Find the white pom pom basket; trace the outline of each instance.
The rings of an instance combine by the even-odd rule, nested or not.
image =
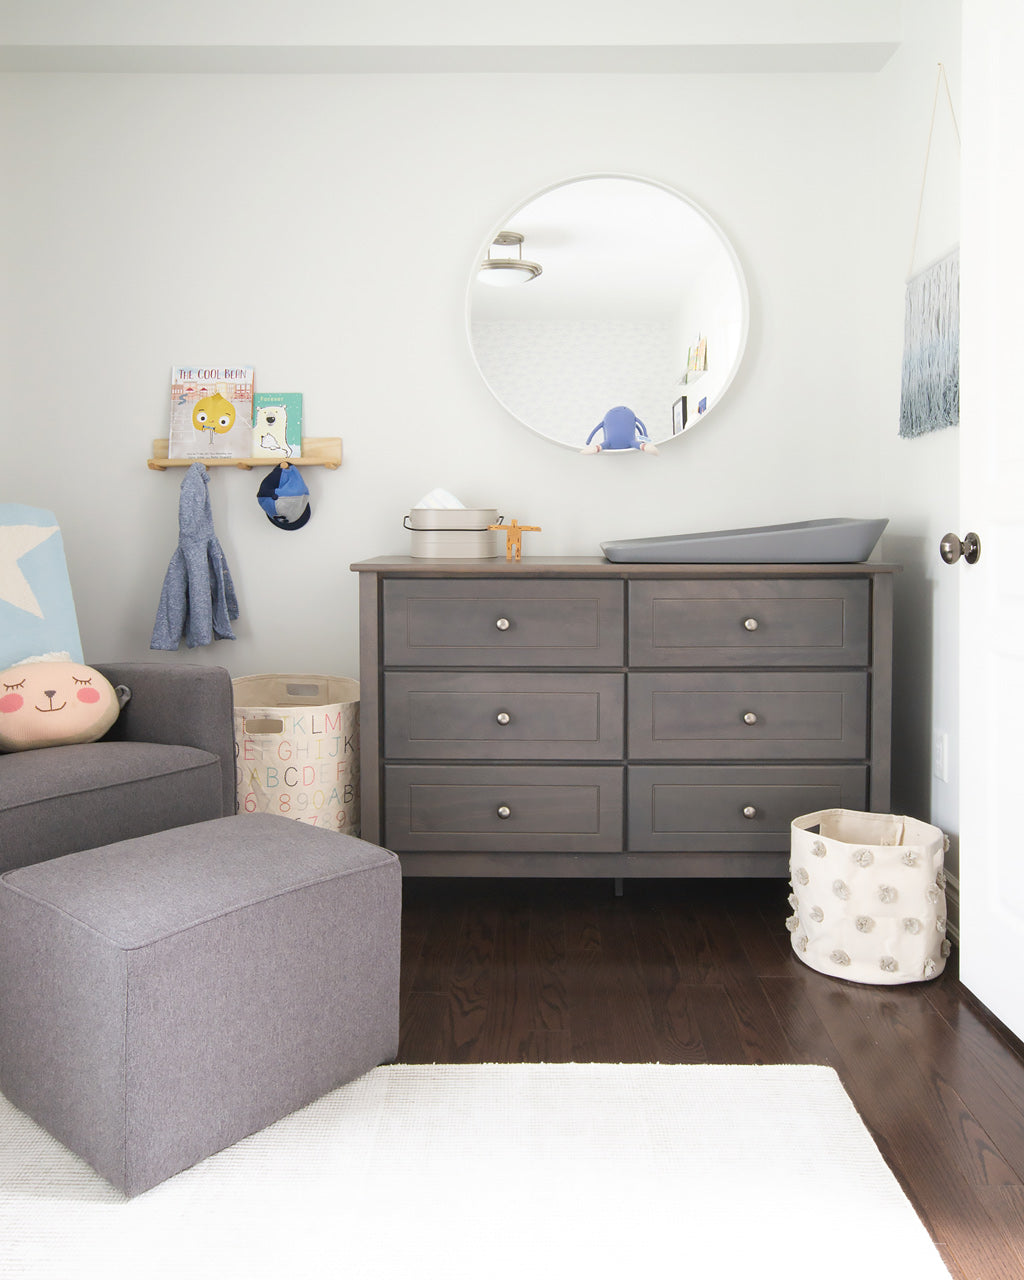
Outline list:
[[[830,808],[796,818],[791,825],[791,916],[787,922],[794,952],[804,963],[823,974],[860,983],[894,985],[933,979],[943,971],[948,953],[944,865],[945,837],[938,828],[912,818]]]

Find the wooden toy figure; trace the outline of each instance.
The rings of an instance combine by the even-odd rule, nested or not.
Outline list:
[[[542,531],[540,526],[522,526],[518,524],[517,520],[513,519],[509,525],[488,525],[489,530],[500,530],[506,532],[506,560],[521,560],[522,535],[523,531]]]

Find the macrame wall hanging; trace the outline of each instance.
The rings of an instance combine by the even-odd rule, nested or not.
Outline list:
[[[944,66],[939,63],[906,289],[905,326],[899,431],[900,437],[913,437],[959,423],[959,247],[915,275],[913,270],[940,86],[944,86],[959,150],[960,136]]]

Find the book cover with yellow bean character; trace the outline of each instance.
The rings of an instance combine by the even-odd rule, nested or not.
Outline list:
[[[253,368],[248,366],[225,367],[174,365],[171,374],[171,397],[168,454],[170,458],[206,459],[225,458],[249,458],[252,454]]]

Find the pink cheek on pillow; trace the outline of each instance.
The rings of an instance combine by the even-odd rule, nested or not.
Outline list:
[[[98,702],[100,699],[100,691],[90,687],[78,689],[76,696],[80,702],[89,704]]]
[[[0,698],[0,713],[12,713],[20,710],[24,703],[23,697],[19,694],[11,692]]]

